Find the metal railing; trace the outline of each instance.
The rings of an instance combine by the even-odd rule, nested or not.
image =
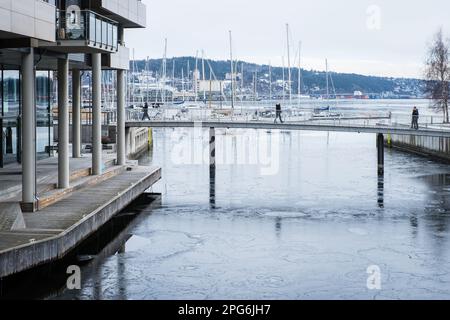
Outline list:
[[[102,110],[101,115],[101,124],[104,125],[116,125],[117,121],[117,111],[115,110]],[[92,125],[93,123],[93,118],[92,109],[90,108],[84,108],[81,112],[80,116],[81,124],[84,125]],[[54,124],[58,124],[58,112],[54,111],[52,115],[53,119],[52,123]],[[69,113],[69,123],[72,124],[73,122],[73,115],[71,111]]]
[[[61,10],[57,10],[56,19],[57,32],[56,37],[57,41],[68,40],[81,40],[89,42],[89,44],[98,46],[107,50],[116,51],[118,50],[118,23],[108,18],[89,10],[70,11]]]
[[[340,126],[376,127],[383,126],[391,128],[406,129],[411,128],[411,116],[404,114],[394,114],[390,112],[351,112],[336,114],[331,113],[315,114],[312,110],[296,109],[289,109],[282,111],[282,118],[285,123],[290,124],[297,124]],[[176,108],[165,106],[160,108],[149,108],[147,113],[151,121],[162,121],[219,122],[262,123],[267,123],[274,122],[276,114],[274,108],[270,108],[234,109],[229,108],[223,109],[195,108]],[[421,116],[419,122],[419,128],[440,131],[450,131],[450,126],[437,122],[436,117],[430,116]],[[144,117],[144,112],[143,108],[137,108],[133,109],[127,109],[126,116],[127,121],[143,121]],[[148,120],[146,116],[144,120]]]

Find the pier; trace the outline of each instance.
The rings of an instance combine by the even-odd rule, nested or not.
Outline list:
[[[0,170],[1,189],[0,194],[0,207],[2,214],[0,218],[0,278],[11,275],[62,258],[78,245],[149,188],[161,178],[161,169],[156,167],[142,167],[132,164],[117,166],[114,160],[108,160],[103,163],[104,173],[99,176],[90,176],[90,157],[78,159],[71,159],[71,172],[70,176],[71,188],[63,190],[55,188],[57,162],[55,158],[47,159],[38,163],[38,201],[39,211],[35,213],[22,212],[20,206],[21,181],[19,169],[13,166]],[[8,186],[7,191],[3,186]]]

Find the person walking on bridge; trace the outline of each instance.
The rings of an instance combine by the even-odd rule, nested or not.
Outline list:
[[[277,123],[277,119],[280,119],[280,122],[283,123],[283,121],[281,116],[282,112],[281,109],[281,105],[282,104],[278,103],[276,105],[276,112],[275,119],[274,123]]]
[[[412,114],[412,123],[411,128],[417,130],[419,129],[418,121],[419,119],[419,111],[416,106],[415,108],[414,106]]]
[[[149,107],[147,102],[145,102],[143,109],[144,115],[143,113],[142,121],[144,121],[146,119],[150,120],[150,118],[148,112]]]

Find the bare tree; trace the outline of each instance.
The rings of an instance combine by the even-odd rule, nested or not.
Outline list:
[[[444,123],[449,123],[449,110],[448,108],[449,102],[450,66],[449,54],[450,50],[449,40],[444,38],[442,27],[435,35],[433,41],[430,46],[426,62],[425,75],[426,83],[425,92],[432,101],[432,108],[438,112],[442,112],[444,117]]]

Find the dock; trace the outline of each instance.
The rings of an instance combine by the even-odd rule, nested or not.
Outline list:
[[[41,209],[33,214],[20,211],[20,193],[14,195],[15,181],[20,172],[15,172],[13,167],[0,170],[0,180],[4,189],[9,178],[8,193],[3,192],[3,197],[0,196],[0,279],[62,258],[88,237],[94,233],[102,226],[134,200],[161,179],[161,169],[157,167],[142,167],[132,163],[122,166],[116,166],[109,158],[104,161],[105,170],[103,174],[99,176],[89,175],[89,168],[90,158],[73,160],[78,163],[72,167],[71,176],[71,187],[65,190],[55,189],[53,182],[57,175],[55,174],[57,162],[48,159],[39,163],[37,171],[41,173],[38,179],[39,200]],[[10,194],[9,199],[4,194]]]

